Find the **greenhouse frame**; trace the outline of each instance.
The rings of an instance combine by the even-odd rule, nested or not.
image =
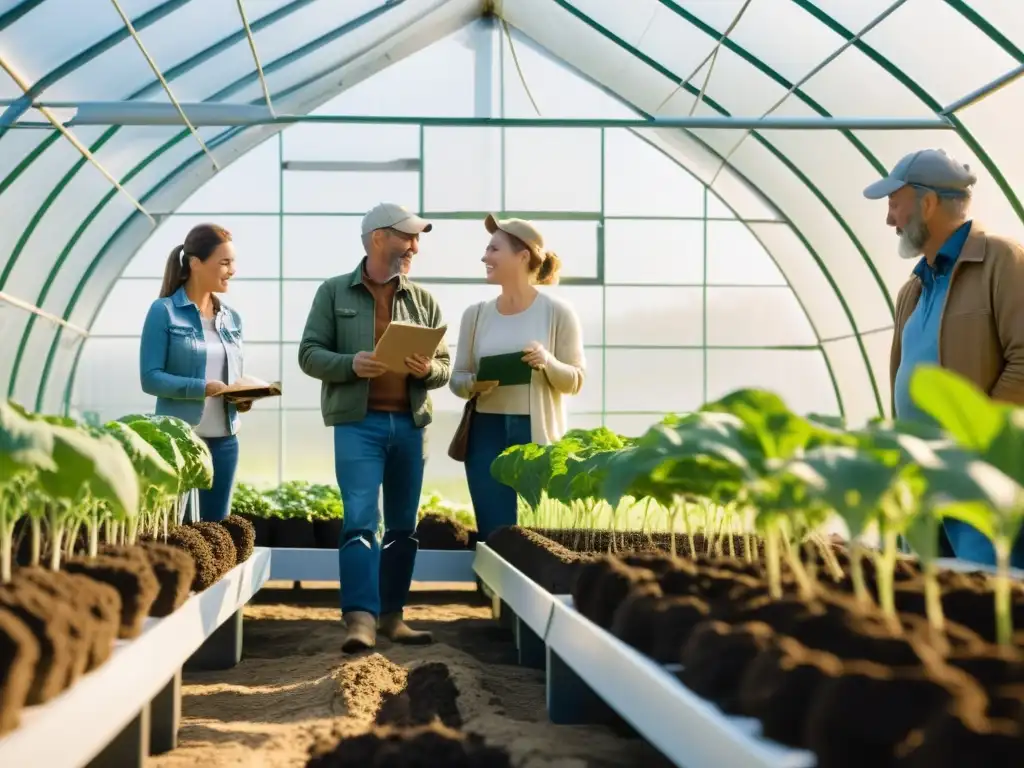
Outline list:
[[[0,507],[0,765],[61,768],[166,768],[181,765],[486,765],[494,768],[599,765],[656,768],[1015,768],[1024,762],[1024,157],[1024,0],[0,0]]]

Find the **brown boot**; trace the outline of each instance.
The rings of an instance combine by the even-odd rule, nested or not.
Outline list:
[[[368,612],[354,611],[342,616],[346,631],[341,650],[345,653],[354,653],[373,648],[376,642],[376,622],[374,616]]]
[[[392,641],[398,643],[414,645],[425,645],[433,642],[432,634],[428,631],[415,630],[408,626],[403,619],[402,613],[397,613],[381,615],[378,626],[380,633]]]

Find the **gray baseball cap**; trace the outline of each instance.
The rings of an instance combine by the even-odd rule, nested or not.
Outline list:
[[[377,229],[391,228],[409,234],[418,234],[432,231],[431,223],[414,214],[401,205],[383,202],[379,204],[366,213],[362,221],[361,233],[365,235]]]
[[[963,196],[976,183],[977,177],[966,164],[960,163],[940,149],[925,149],[908,154],[897,163],[886,177],[877,181],[865,188],[864,196],[869,199],[881,199],[887,197],[907,185],[927,188],[943,196]]]

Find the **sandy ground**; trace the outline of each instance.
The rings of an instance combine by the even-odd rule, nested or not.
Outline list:
[[[401,691],[408,668],[426,661],[446,663],[459,690],[458,704],[466,731],[478,733],[491,743],[507,747],[519,768],[601,768],[615,766],[665,766],[664,761],[640,740],[625,738],[604,727],[554,726],[546,720],[543,672],[517,667],[512,635],[492,621],[489,608],[465,590],[425,591],[417,589],[405,614],[413,626],[434,631],[435,644],[424,647],[403,647],[381,640],[375,652],[347,657],[340,653],[341,628],[336,589],[308,584],[299,592],[272,581],[245,610],[245,649],[242,663],[228,672],[187,673],[184,680],[182,725],[177,751],[146,762],[150,768],[243,766],[254,768],[304,766],[310,746],[319,740],[334,741],[332,734],[355,734],[372,722],[384,691]]]

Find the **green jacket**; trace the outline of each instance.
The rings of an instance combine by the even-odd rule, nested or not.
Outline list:
[[[321,380],[321,407],[324,423],[328,426],[362,420],[367,412],[369,381],[357,376],[352,368],[356,352],[373,350],[375,301],[362,282],[363,261],[353,272],[326,280],[318,289],[309,313],[298,352],[299,367],[308,375]],[[392,312],[393,320],[413,323],[436,328],[443,326],[441,313],[433,296],[401,274]],[[428,391],[446,386],[451,376],[450,354],[443,339],[435,354],[430,375],[423,379],[408,377],[409,394],[413,419],[417,426],[424,427],[432,421],[432,406]]]

